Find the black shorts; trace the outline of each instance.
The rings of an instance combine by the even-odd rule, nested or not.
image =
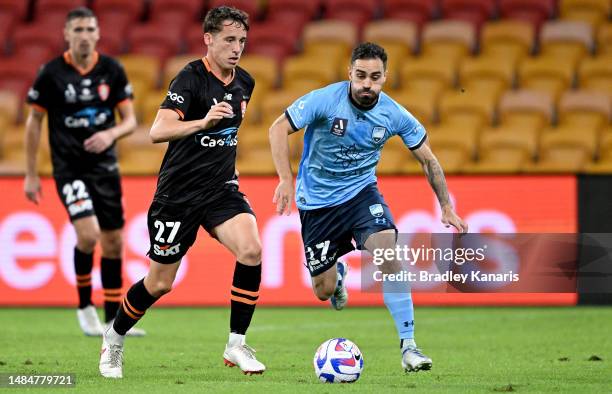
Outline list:
[[[396,229],[392,215],[383,197],[378,190],[376,182],[367,186],[351,199],[339,205],[311,210],[300,210],[300,218],[302,225],[302,236],[306,257],[306,265],[312,277],[316,276],[326,271],[334,265],[339,257],[355,249],[352,239],[356,242],[358,249],[364,249],[364,244],[370,235],[388,229]]]
[[[102,230],[114,230],[123,228],[124,224],[124,216],[122,204],[122,191],[119,173],[106,175],[60,176],[54,177],[58,194],[66,209],[71,222],[81,218],[95,215]]]
[[[199,226],[201,226],[214,238],[213,229],[228,220],[241,213],[247,213],[255,215],[243,193],[233,188],[228,188],[211,199],[191,205],[176,205],[154,200],[149,209],[147,219],[151,249],[146,253],[153,261],[163,264],[168,264],[177,262],[184,256],[195,241]]]

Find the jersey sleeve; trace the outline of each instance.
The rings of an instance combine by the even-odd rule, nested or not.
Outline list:
[[[117,68],[114,80],[111,89],[111,103],[115,106],[128,99],[130,100],[134,98],[132,86],[129,82],[123,66],[117,63]]]
[[[164,109],[169,109],[173,110],[179,114],[180,119],[184,119],[185,115],[187,112],[191,101],[194,97],[197,90],[193,88],[193,78],[192,74],[184,70],[183,70],[171,81],[166,97],[159,108]]]
[[[326,103],[330,101],[329,98],[324,98],[324,89],[320,89],[311,92],[298,99],[286,109],[285,114],[292,128],[297,131],[305,127],[321,117],[325,116],[326,107]]]
[[[419,121],[403,107],[401,107],[398,115],[397,124],[397,133],[402,139],[405,145],[411,150],[418,149],[425,141],[427,136],[425,129]]]
[[[49,108],[50,102],[49,94],[50,90],[49,76],[46,70],[46,66],[41,67],[35,80],[28,92],[26,100],[28,104],[29,104],[41,111],[45,111]]]

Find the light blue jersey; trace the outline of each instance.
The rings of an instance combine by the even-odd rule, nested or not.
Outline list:
[[[425,129],[406,109],[382,92],[375,106],[369,110],[361,109],[350,99],[349,81],[344,81],[313,91],[297,100],[284,112],[295,131],[305,127],[304,147],[297,178],[296,204],[300,210],[308,210],[339,205],[357,195],[365,186],[376,181],[375,168],[380,158],[380,152],[385,142],[394,135],[399,135],[408,148],[413,149],[419,148],[426,138]]]

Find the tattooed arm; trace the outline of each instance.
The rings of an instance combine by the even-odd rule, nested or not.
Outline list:
[[[417,149],[411,151],[420,164],[421,164],[429,183],[436,195],[442,210],[442,222],[448,227],[452,225],[461,233],[466,233],[468,229],[467,224],[456,214],[452,205],[450,199],[444,174],[441,166],[437,159],[431,150],[427,141]]]

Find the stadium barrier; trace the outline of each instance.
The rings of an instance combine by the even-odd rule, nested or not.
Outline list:
[[[53,179],[46,178],[42,180],[43,199],[39,207],[32,204],[23,197],[23,178],[3,177],[0,181],[3,197],[0,211],[0,305],[37,305],[74,306],[76,295],[72,258],[75,235],[55,190]],[[458,212],[474,232],[512,233],[569,233],[578,231],[577,177],[568,176],[452,176],[447,180]],[[301,242],[299,218],[295,209],[291,216],[277,216],[271,200],[277,181],[275,177],[244,177],[240,183],[257,215],[263,249],[263,266],[260,305],[313,306],[324,305],[313,296],[307,270],[303,267],[304,255]],[[235,262],[230,253],[201,230],[198,239],[184,260],[173,291],[160,301],[161,305],[180,306],[184,305],[217,306],[229,304],[229,290]],[[424,177],[379,177],[380,189],[391,209],[400,232],[447,232],[440,222],[440,212],[433,193]],[[146,217],[156,183],[156,177],[123,177],[125,216],[124,286],[142,278],[148,268],[146,253],[149,247]],[[503,294],[471,293],[415,293],[414,298],[416,305],[576,305],[577,293],[513,293]],[[347,255],[352,270],[347,283],[351,293],[351,305],[382,305],[382,295],[360,291],[359,284],[359,251]],[[93,277],[95,302],[101,303],[102,297],[99,269],[96,262]]]

